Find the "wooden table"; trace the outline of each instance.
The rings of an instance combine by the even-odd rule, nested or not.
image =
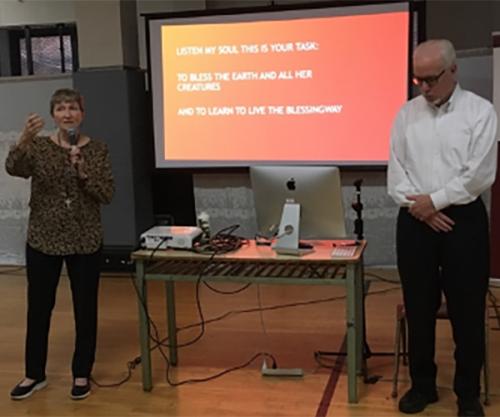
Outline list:
[[[147,305],[147,280],[165,280],[168,324],[169,358],[172,365],[177,365],[177,336],[174,286],[176,281],[198,281],[201,271],[204,281],[291,285],[343,285],[346,289],[347,368],[348,382],[348,401],[355,404],[358,400],[357,385],[357,376],[362,374],[364,369],[363,348],[364,323],[362,318],[363,300],[363,252],[366,245],[365,240],[359,244],[353,257],[345,258],[332,258],[331,254],[333,241],[310,241],[314,246],[314,252],[300,257],[283,255],[278,255],[268,246],[260,246],[251,241],[236,251],[216,256],[209,262],[210,256],[183,250],[140,250],[133,252],[131,256],[136,264],[136,283],[138,291],[140,345],[141,349],[143,389],[149,392],[152,388],[150,345],[148,318],[145,309]]]

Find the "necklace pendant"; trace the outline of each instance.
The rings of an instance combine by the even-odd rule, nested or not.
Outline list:
[[[64,201],[66,205],[66,206],[69,210],[71,203],[71,199],[67,198],[66,198]]]

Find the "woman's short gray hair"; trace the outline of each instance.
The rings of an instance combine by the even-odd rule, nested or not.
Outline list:
[[[83,98],[80,93],[76,90],[68,88],[62,88],[55,91],[52,96],[50,102],[50,114],[53,115],[54,113],[54,107],[58,104],[64,102],[73,102],[77,103],[79,107],[82,112],[84,111]]]

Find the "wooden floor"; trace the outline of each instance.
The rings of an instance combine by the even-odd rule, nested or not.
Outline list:
[[[53,315],[47,371],[49,386],[24,401],[10,401],[8,392],[23,376],[25,320],[25,285],[24,270],[13,271],[11,267],[0,267],[0,324],[2,331],[0,381],[0,415],[5,416],[311,416],[398,416],[397,400],[391,398],[392,356],[375,356],[369,359],[369,375],[381,377],[375,384],[360,384],[360,404],[347,405],[345,366],[339,373],[332,369],[338,357],[322,357],[323,366],[315,360],[314,351],[339,351],[345,334],[343,288],[253,286],[236,295],[219,295],[202,286],[201,305],[206,320],[231,311],[314,300],[339,299],[268,311],[234,314],[222,320],[207,324],[203,337],[193,345],[180,350],[180,367],[169,372],[169,380],[177,382],[192,378],[204,378],[245,362],[258,352],[268,352],[275,356],[279,368],[303,368],[304,378],[262,377],[261,372],[262,361],[260,357],[248,366],[208,382],[171,387],[166,382],[166,364],[157,348],[153,353],[153,392],[142,391],[140,365],[133,371],[130,380],[118,387],[106,388],[93,386],[92,396],[82,401],[73,401],[68,397],[71,383],[70,364],[74,337],[72,311],[67,277],[63,277],[59,288],[57,304]],[[98,349],[93,375],[98,384],[117,383],[127,375],[127,363],[139,355],[136,297],[130,274],[104,274],[101,286]],[[397,284],[374,281],[369,289],[373,294],[367,298],[367,341],[372,352],[388,352],[393,350],[396,305],[402,298]],[[438,378],[440,401],[428,407],[423,414],[430,416],[456,416],[455,397],[450,388],[453,374],[452,343],[448,322],[439,321],[437,346]],[[491,364],[491,405],[485,409],[487,416],[500,416],[500,331],[495,317],[491,322],[490,340]],[[177,326],[186,326],[199,321],[193,283],[177,284]],[[161,283],[151,283],[149,287],[151,316],[160,329],[161,337],[165,337],[164,288]],[[179,342],[191,340],[199,334],[199,326],[180,332]],[[408,387],[407,369],[403,366],[400,375],[400,394]],[[395,278],[394,270],[370,270],[386,278]],[[227,291],[239,287],[230,283],[216,286]],[[500,289],[493,289],[496,296],[500,298]]]

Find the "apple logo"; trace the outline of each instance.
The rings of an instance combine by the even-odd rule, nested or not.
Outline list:
[[[291,191],[295,191],[296,187],[296,183],[294,178],[293,177],[288,180],[287,179],[286,185],[287,189]]]

